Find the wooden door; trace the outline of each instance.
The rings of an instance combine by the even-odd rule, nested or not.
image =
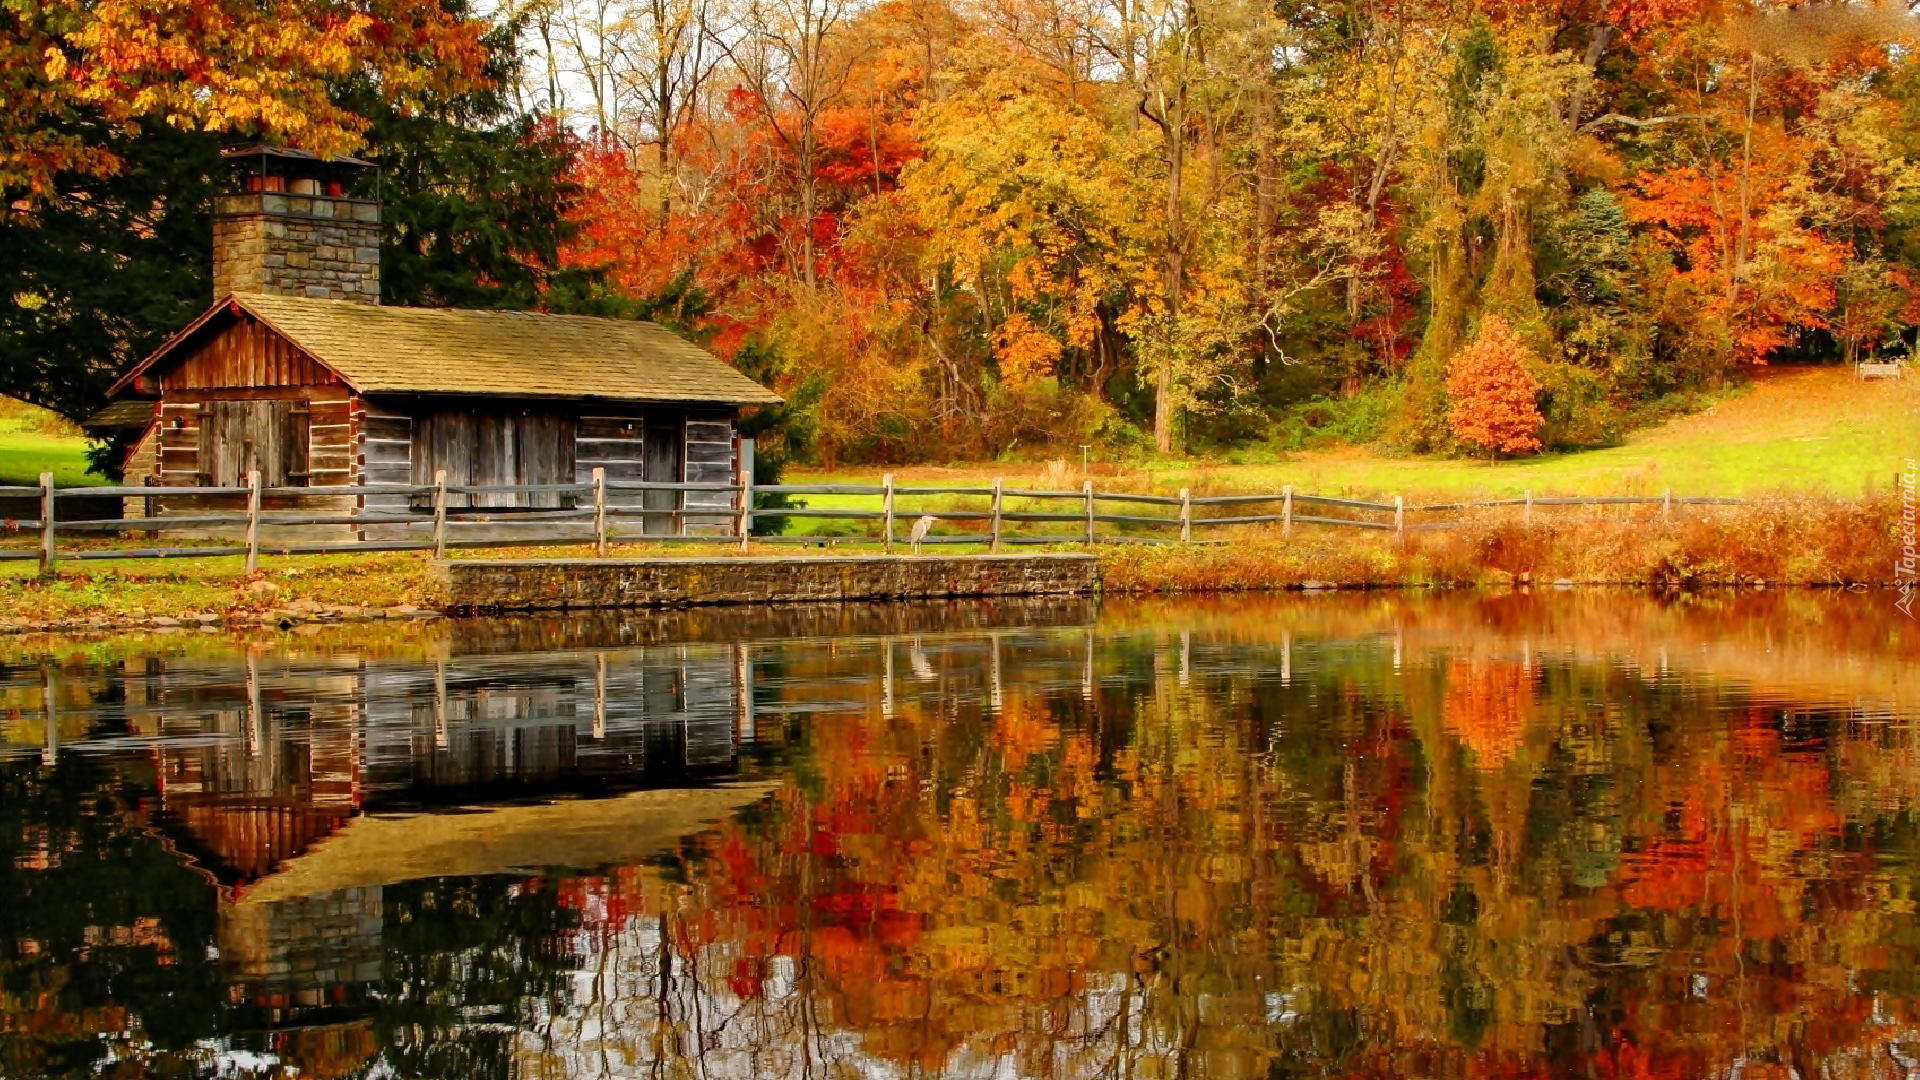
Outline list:
[[[683,418],[675,414],[655,414],[646,417],[644,431],[644,480],[651,483],[682,483]],[[673,511],[680,509],[680,491],[647,491],[645,499],[645,509]],[[654,535],[674,535],[680,532],[680,523],[677,518],[663,515],[648,515],[645,520],[645,532]]]
[[[243,487],[248,471],[261,471],[263,487],[305,483],[307,472],[307,415],[303,402],[284,400],[211,401],[205,404],[200,427],[200,457],[204,486]]]

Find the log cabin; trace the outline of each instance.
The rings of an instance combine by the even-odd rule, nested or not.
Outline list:
[[[214,303],[118,381],[105,417],[136,432],[124,462],[127,481],[165,486],[233,487],[257,469],[266,488],[334,488],[326,503],[358,513],[421,507],[421,496],[380,490],[430,485],[442,470],[450,486],[583,484],[600,467],[609,481],[738,484],[741,459],[737,422],[743,408],[778,403],[778,397],[703,349],[652,322],[516,311],[406,308],[379,305],[379,203],[352,196],[343,172],[366,164],[255,147],[234,156],[255,164],[245,191],[215,197]],[[645,518],[648,533],[726,532],[734,527],[729,494],[652,490],[608,501],[662,512]],[[567,505],[573,496],[555,493],[475,493],[450,496],[449,506],[532,509]],[[315,506],[315,499],[282,495],[280,506]]]

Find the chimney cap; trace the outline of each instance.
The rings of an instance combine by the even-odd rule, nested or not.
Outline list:
[[[261,144],[246,146],[226,148],[221,151],[222,157],[227,159],[270,158],[294,161],[367,167],[375,167],[375,162],[344,155],[322,157],[311,152],[298,149],[273,147]]]

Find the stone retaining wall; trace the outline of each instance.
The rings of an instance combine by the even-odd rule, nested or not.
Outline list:
[[[1040,555],[755,557],[606,559],[450,560],[437,565],[447,585],[451,610],[535,610],[674,606],[704,604],[754,604],[967,596],[1055,596],[1091,594],[1098,582],[1097,559],[1088,554],[1044,554]]]

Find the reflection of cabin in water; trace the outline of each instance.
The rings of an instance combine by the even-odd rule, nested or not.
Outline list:
[[[689,645],[586,653],[472,655],[443,660],[410,662],[309,659],[218,675],[181,661],[127,683],[128,702],[151,702],[159,719],[145,735],[156,740],[163,812],[179,833],[178,843],[223,884],[245,889],[361,814],[547,794],[587,793],[679,783],[726,772],[734,762],[736,730],[745,712],[732,647]]]
[[[360,163],[254,148],[238,158],[250,164],[246,191],[215,199],[215,304],[121,379],[91,429],[125,431],[127,480],[171,486],[240,486],[254,469],[270,488],[358,487],[366,493],[332,500],[355,512],[405,507],[406,497],[377,493],[383,487],[431,485],[439,471],[455,486],[576,484],[601,467],[609,481],[736,484],[740,462],[736,422],[741,407],[777,402],[777,397],[710,354],[652,322],[506,311],[379,307],[379,205],[350,195]],[[731,496],[715,492],[660,491],[612,498],[612,503],[688,513],[646,517],[649,533],[731,526]],[[450,496],[450,506],[555,507],[574,498],[568,494],[483,493]],[[269,498],[268,507],[315,507],[315,496]]]
[[[676,645],[558,653],[486,653],[410,661],[317,655],[222,663],[174,658],[125,673],[116,691],[128,736],[152,746],[160,795],[156,821],[174,847],[220,887],[219,948],[235,998],[284,1018],[292,1010],[349,1006],[382,978],[386,886],[418,878],[511,872],[551,865],[638,863],[759,794],[733,786],[695,786],[731,773],[739,735],[750,729],[739,651],[732,645]]]

